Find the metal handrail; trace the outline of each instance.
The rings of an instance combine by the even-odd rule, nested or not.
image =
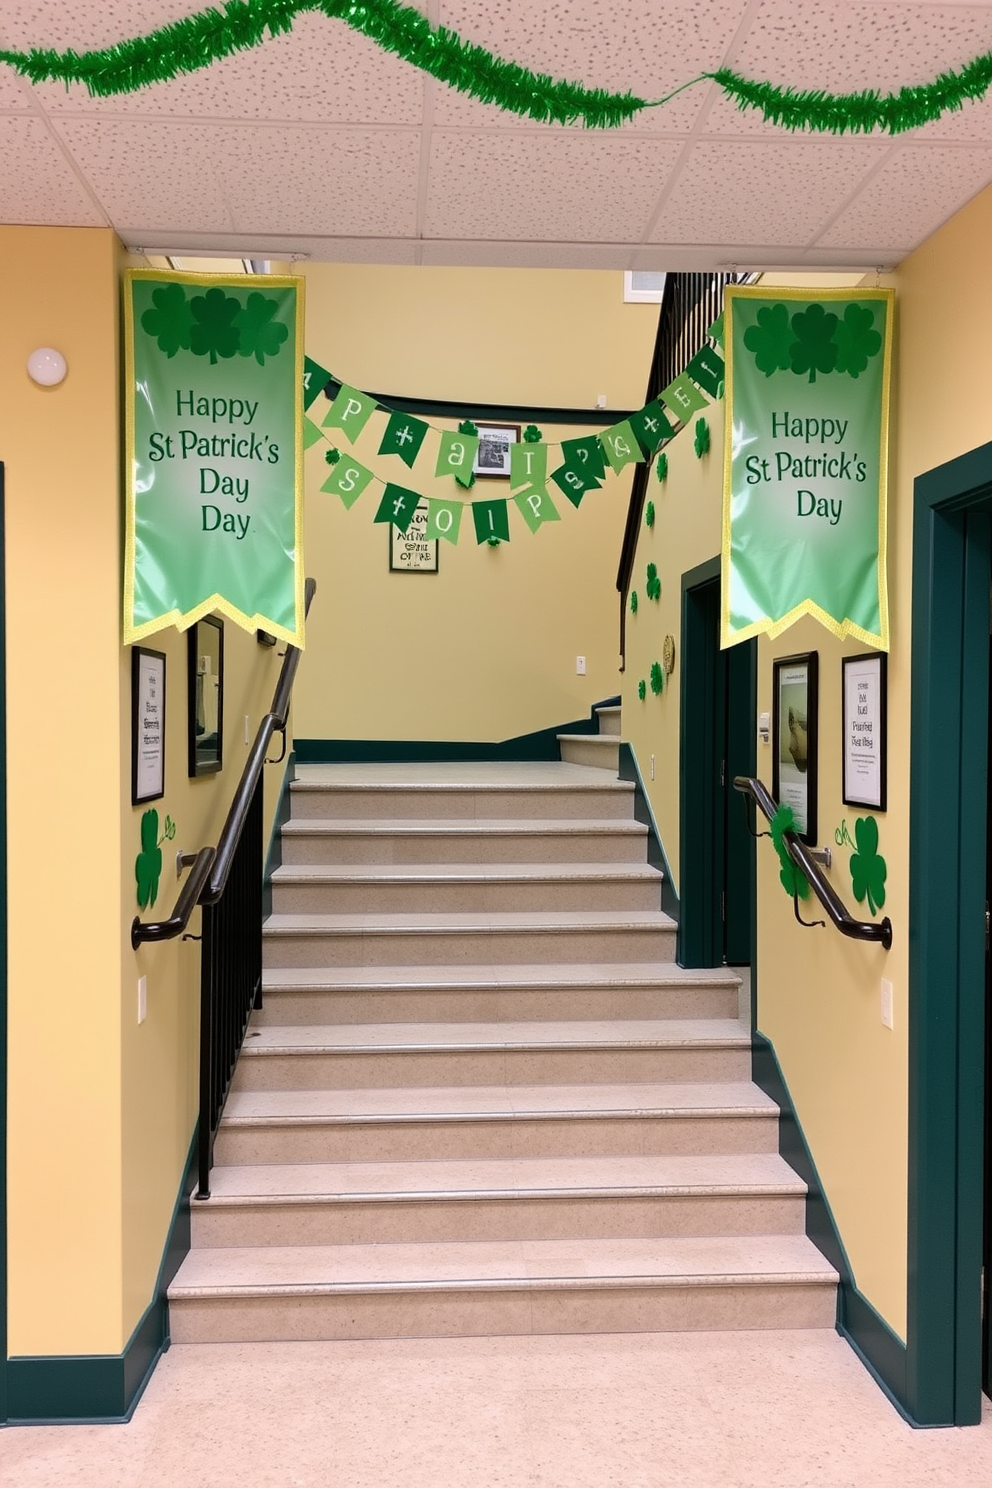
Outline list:
[[[222,896],[272,737],[277,732],[285,733],[292,690],[302,653],[298,647],[288,645],[270,710],[261,720],[216,847],[204,847],[195,856],[191,873],[177,899],[172,915],[163,920],[143,922],[136,916],[131,925],[131,945],[135,951],[142,943],[168,940],[183,933],[197,905],[215,904]],[[305,586],[305,615],[309,611],[316,589],[316,581],[308,577]]]
[[[880,943],[886,951],[892,948],[892,926],[888,915],[879,922],[855,920],[824,875],[811,850],[793,831],[787,830],[782,834],[790,859],[805,875],[833,925],[842,934],[853,939]],[[770,822],[780,807],[761,781],[753,777],[737,776],[732,783],[736,790],[752,800]],[[804,925],[825,923],[803,921],[799,915],[798,896],[793,893],[794,909],[797,920]]]

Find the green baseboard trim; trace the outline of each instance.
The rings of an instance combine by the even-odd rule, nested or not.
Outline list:
[[[297,764],[326,763],[369,763],[559,761],[560,753],[557,735],[562,733],[582,735],[598,732],[595,708],[616,705],[620,698],[614,697],[595,704],[587,718],[575,720],[502,741],[386,740],[296,738],[294,749]]]
[[[635,787],[635,819],[648,827],[648,863],[662,873],[662,910],[680,924],[680,904],[661,837],[643,782],[635,755],[631,745],[625,742],[620,744],[619,757],[619,775],[621,779],[632,782]]]
[[[114,1424],[129,1421],[162,1354],[170,1345],[167,1290],[190,1246],[190,1199],[196,1182],[197,1134],[194,1130],[152,1298],[123,1351],[117,1355],[15,1356],[7,1360],[8,1426],[47,1424]]]
[[[282,842],[281,829],[289,819],[291,812],[291,797],[290,786],[295,776],[296,753],[293,749],[287,759],[273,821],[263,872],[262,910],[263,920],[272,913],[272,874],[282,863]]]
[[[836,1330],[849,1343],[897,1411],[914,1427],[919,1425],[908,1410],[907,1348],[855,1284],[853,1271],[772,1044],[766,1036],[756,1032],[752,1036],[752,1079],[779,1107],[779,1153],[807,1184],[806,1234],[840,1274]]]

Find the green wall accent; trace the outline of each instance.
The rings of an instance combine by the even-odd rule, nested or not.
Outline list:
[[[680,901],[675,889],[667,857],[633,749],[629,743],[621,742],[619,750],[619,778],[635,783],[634,810],[635,819],[648,826],[648,863],[662,873],[661,907],[678,925],[681,915]]]
[[[295,777],[296,756],[294,748],[287,759],[273,821],[263,872],[262,909],[263,921],[272,913],[272,875],[282,863],[282,844],[281,831],[291,814],[291,797],[290,786]]]

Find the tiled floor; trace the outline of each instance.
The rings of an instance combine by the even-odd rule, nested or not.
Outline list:
[[[965,1430],[915,1431],[901,1420],[842,1340],[828,1332],[684,1334],[174,1347],[161,1362],[128,1426],[15,1428],[0,1433],[0,1482],[7,1488],[347,1488],[689,1488],[930,1488],[983,1488],[992,1482],[992,1401],[981,1426]]]

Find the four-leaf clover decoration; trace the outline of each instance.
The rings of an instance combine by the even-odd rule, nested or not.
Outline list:
[[[874,315],[871,309],[850,302],[846,308],[843,319],[839,324],[835,333],[837,348],[836,371],[848,373],[854,379],[866,370],[869,359],[877,354],[881,348],[882,340],[881,334],[874,328]]]
[[[143,812],[140,825],[141,841],[141,850],[137,856],[135,866],[138,906],[142,909],[155,904],[162,867],[162,854],[158,838],[159,819],[157,810],[152,808]]]
[[[819,304],[813,303],[804,311],[792,316],[792,327],[796,338],[790,348],[791,369],[800,376],[808,373],[809,382],[815,382],[817,371],[826,374],[834,370],[837,361],[838,349],[833,337],[838,324],[838,317]]]
[[[175,357],[178,350],[189,350],[192,319],[191,311],[181,284],[173,282],[152,290],[152,307],[145,310],[141,317],[141,326],[146,333],[157,341],[160,350],[169,358]]]
[[[787,370],[791,363],[791,348],[793,337],[789,322],[788,308],[783,303],[761,307],[757,313],[757,324],[748,328],[743,337],[745,347],[754,354],[758,369],[769,377],[779,370]]]
[[[860,903],[867,899],[870,911],[874,916],[885,904],[885,883],[887,872],[886,862],[878,853],[878,827],[875,817],[866,817],[855,820],[855,841],[856,851],[852,855],[849,863],[852,879],[852,886],[855,899]]]
[[[196,356],[209,355],[211,365],[215,365],[219,357],[231,358],[239,351],[240,331],[235,322],[242,309],[239,301],[225,294],[222,288],[216,286],[207,290],[205,294],[193,297],[190,306],[195,322],[190,333],[190,348]]]
[[[240,310],[234,320],[240,336],[238,351],[242,357],[254,356],[259,365],[264,365],[266,357],[272,358],[277,355],[283,343],[288,339],[289,332],[287,324],[272,321],[278,307],[278,302],[255,291],[248,295],[245,307]]]

